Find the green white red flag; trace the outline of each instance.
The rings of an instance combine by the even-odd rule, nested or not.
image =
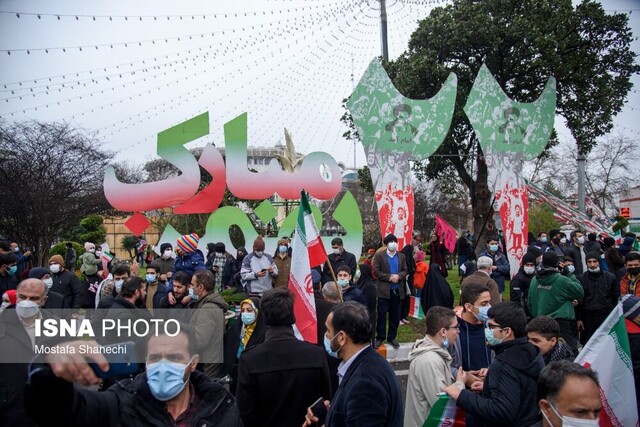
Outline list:
[[[636,405],[634,381],[629,341],[623,313],[622,302],[619,302],[612,312],[590,339],[574,361],[579,364],[593,369],[598,374],[602,407],[600,414],[600,426],[609,427],[617,427],[638,426],[638,417]]]
[[[409,316],[420,320],[424,319],[424,313],[421,305],[421,301],[420,297],[410,296],[410,301]]]
[[[456,406],[456,402],[445,393],[441,393],[429,413],[422,427],[462,427],[466,426],[466,415],[463,409]]]
[[[317,343],[317,320],[313,286],[311,275],[311,268],[323,263],[328,259],[315,224],[306,194],[304,189],[301,193],[301,198],[296,227],[292,243],[292,260],[288,287],[294,295],[294,312],[296,319],[295,327],[304,340],[313,343]]]

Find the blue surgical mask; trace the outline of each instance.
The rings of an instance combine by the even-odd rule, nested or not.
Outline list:
[[[485,339],[489,345],[496,345],[502,343],[502,339],[499,339],[494,336],[494,334],[493,330],[489,328],[485,328],[484,333],[485,331]]]
[[[335,337],[338,335],[336,334],[331,340],[329,340],[325,333],[324,340],[324,346],[327,353],[332,357],[339,359],[338,352],[340,349],[335,350],[334,352],[331,348],[331,343]]]
[[[442,344],[444,348],[448,350],[450,348],[450,344],[449,340],[445,337],[442,341]]]
[[[568,265],[567,268],[570,273],[574,273],[575,271],[575,266],[573,265]]]
[[[492,306],[480,306],[482,307],[471,306],[479,309],[479,311],[476,315],[474,312],[474,314],[478,320],[484,323],[485,322],[489,319],[488,314],[488,312],[491,307]]]
[[[11,276],[15,274],[16,274],[17,270],[17,265],[15,265],[10,267],[6,270],[6,273]]]
[[[146,274],[146,276],[145,277],[147,282],[152,283],[156,281],[156,277],[158,277],[154,274]]]
[[[117,280],[114,283],[117,294],[121,292],[124,281],[125,280]]]
[[[280,245],[279,248],[278,247],[280,253],[286,253],[288,251],[288,247],[285,245]]]
[[[244,325],[247,326],[254,323],[256,319],[256,313],[254,312],[244,312],[242,313],[241,314],[241,319]]]
[[[172,399],[178,395],[184,388],[186,384],[185,374],[188,364],[171,362],[166,359],[162,359],[159,361],[151,364],[147,364],[146,369],[147,383],[153,396],[160,401],[164,402]]]
[[[545,243],[547,242],[547,237],[541,237],[540,240],[540,242]]]
[[[193,288],[189,288],[189,294],[190,298],[194,301],[198,301],[199,298],[197,294],[196,295]]]
[[[497,244],[495,245],[491,245],[489,246],[489,250],[492,252],[497,252],[498,250],[498,246]]]
[[[338,279],[338,284],[343,288],[347,287],[349,284],[349,280],[347,279]]]

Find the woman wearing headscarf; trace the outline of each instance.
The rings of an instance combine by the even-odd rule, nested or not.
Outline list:
[[[227,374],[231,380],[230,385],[230,392],[235,395],[237,375],[238,373],[238,363],[240,355],[244,350],[264,342],[266,329],[266,325],[259,315],[259,299],[255,297],[244,299],[240,304],[241,314],[239,319],[233,324],[225,334],[224,345],[224,366]]]
[[[401,315],[401,319],[400,324],[408,324],[409,322],[408,318],[410,306],[410,295],[415,295],[415,290],[413,282],[414,274],[416,270],[416,263],[414,257],[414,246],[410,245],[406,245],[401,251],[405,256],[405,258],[407,265],[407,276],[406,283],[409,289],[404,300],[402,300]]]

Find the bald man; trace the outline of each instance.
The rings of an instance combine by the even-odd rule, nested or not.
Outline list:
[[[0,390],[7,398],[0,413],[0,425],[10,425],[33,426],[24,409],[23,400],[23,390],[27,379],[28,363],[34,358],[35,328],[35,320],[41,317],[40,311],[46,302],[48,289],[43,280],[32,278],[21,281],[16,290],[16,304],[15,309],[7,308],[0,314],[0,383],[7,390]],[[21,363],[3,363],[5,362],[23,362]]]

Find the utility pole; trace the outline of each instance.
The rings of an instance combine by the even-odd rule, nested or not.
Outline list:
[[[586,213],[585,200],[586,193],[585,184],[585,166],[586,160],[583,154],[579,153],[577,158],[578,168],[578,208],[581,213]]]
[[[381,44],[382,56],[385,61],[389,60],[388,56],[387,33],[387,21],[386,4],[386,0],[380,0],[380,7],[381,29]]]

